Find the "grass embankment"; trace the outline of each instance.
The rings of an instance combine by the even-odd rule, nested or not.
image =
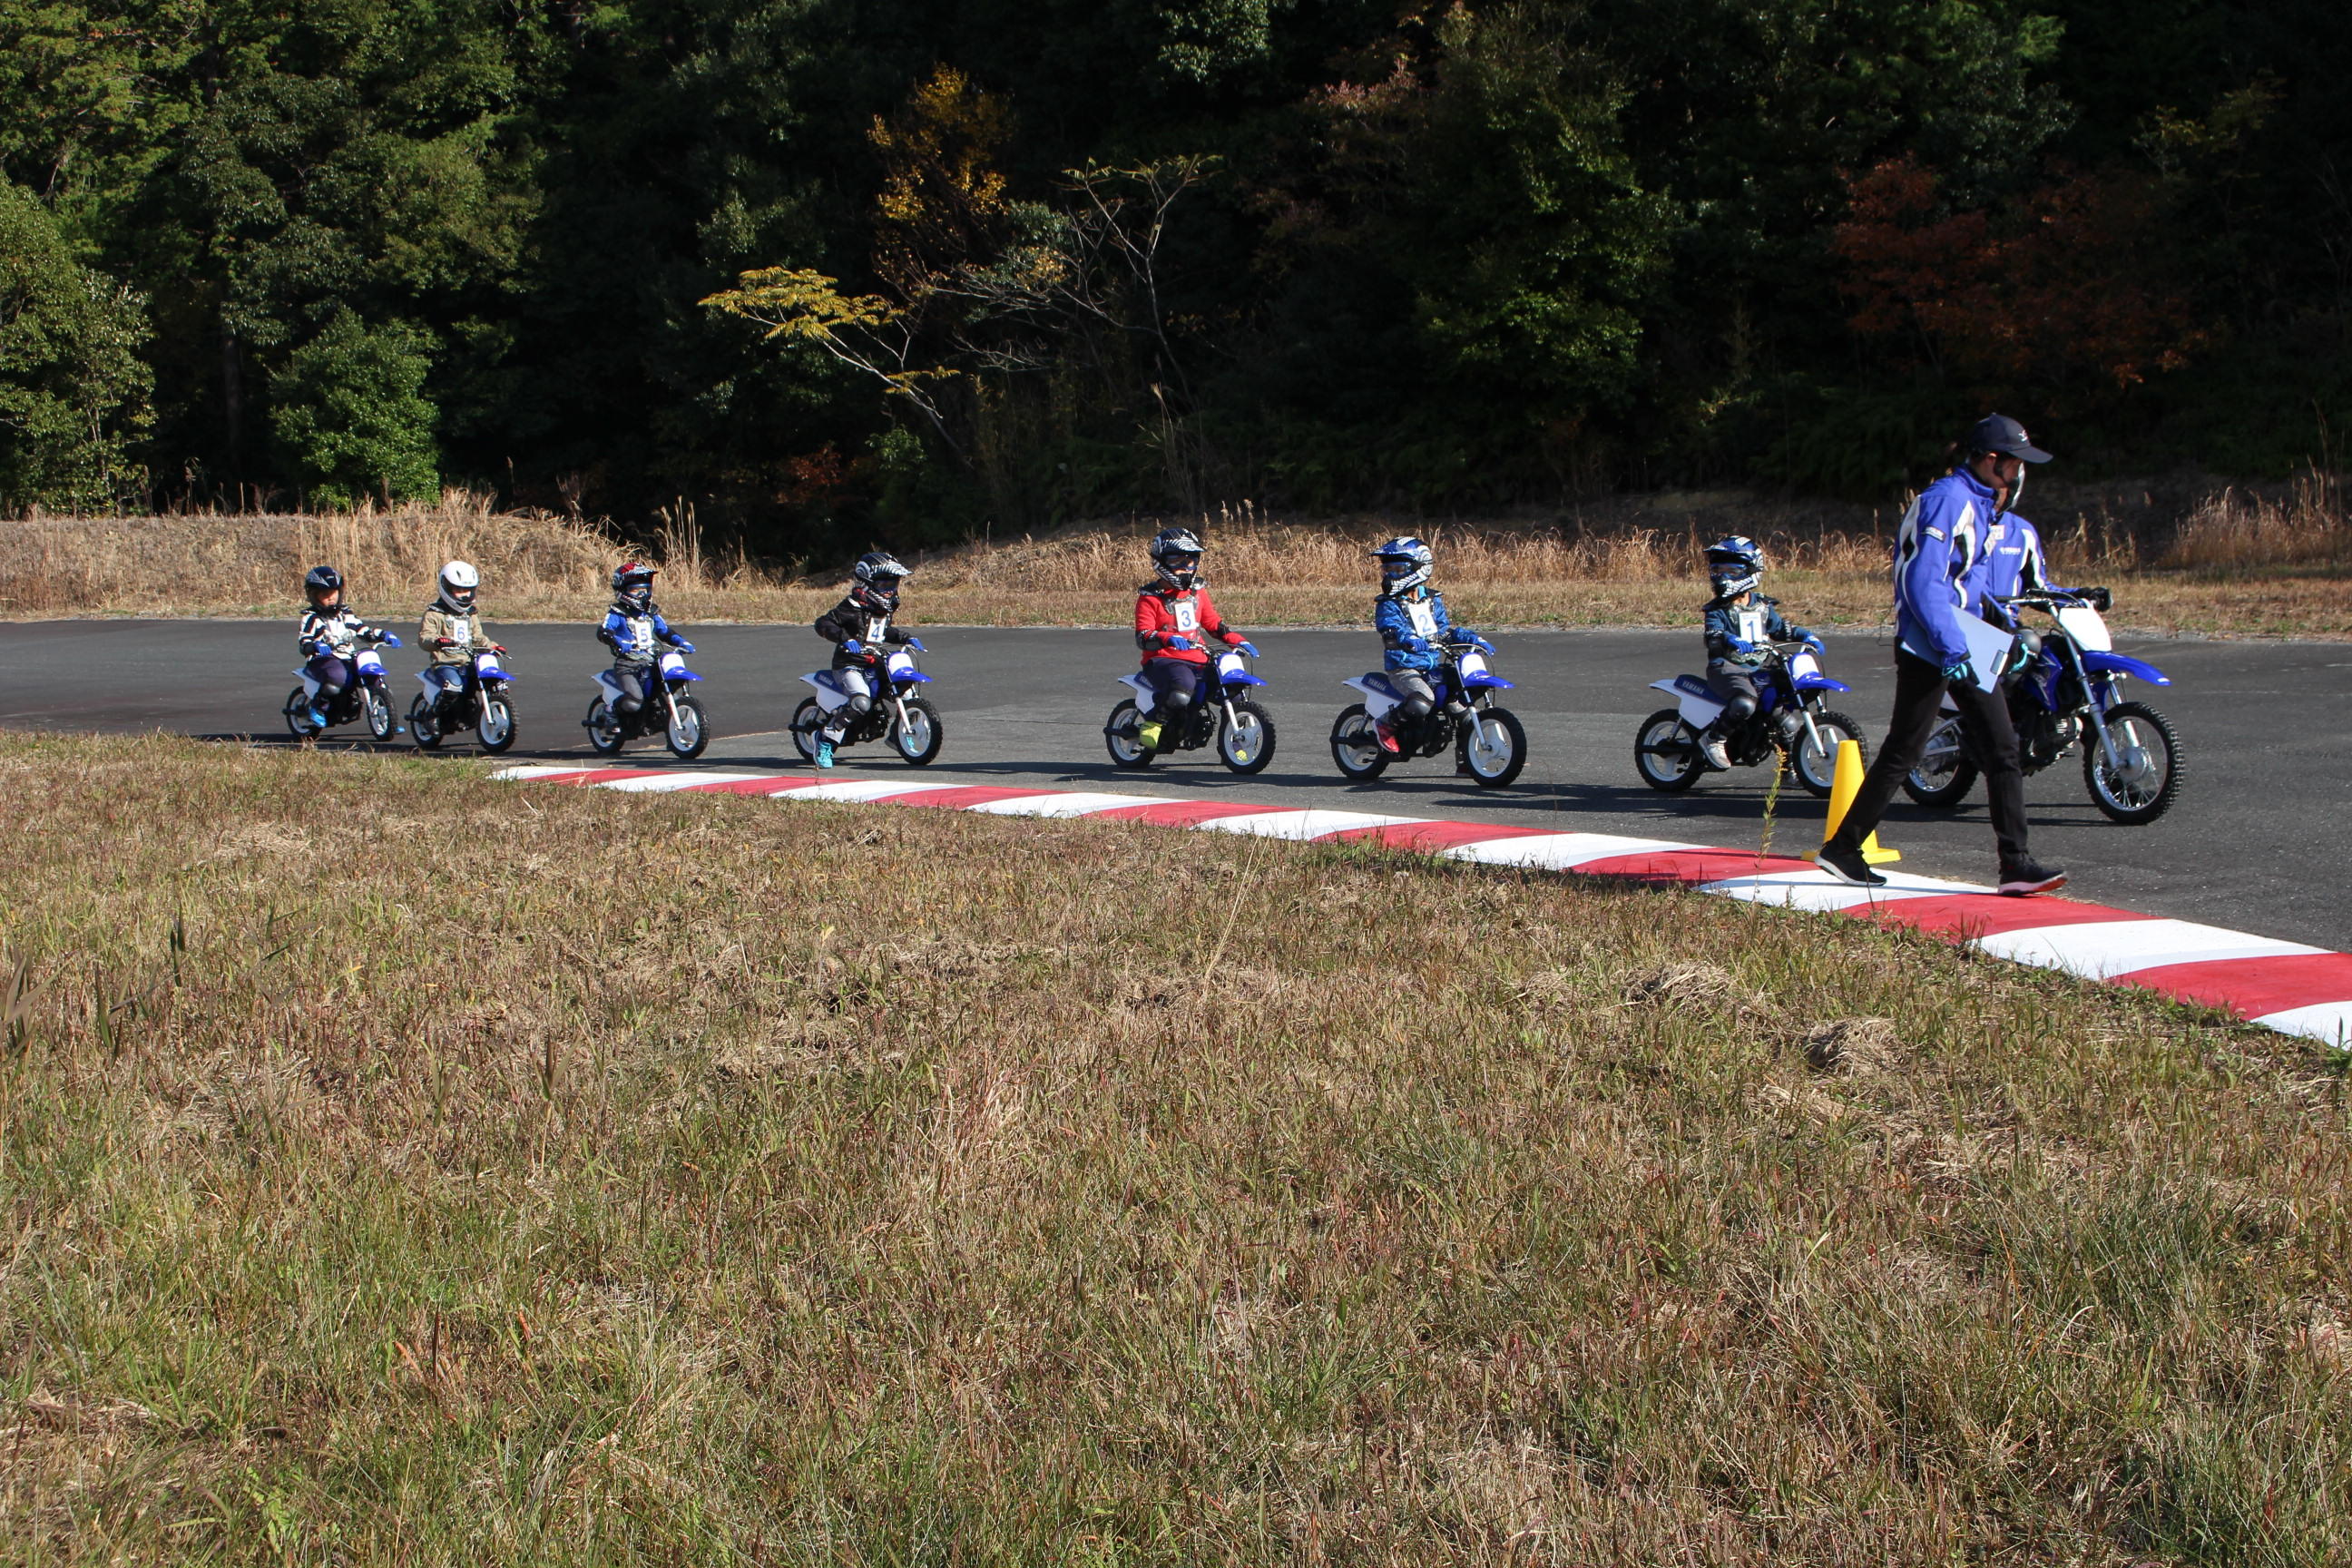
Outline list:
[[[1365,548],[1403,527],[1433,538],[1442,552],[1441,582],[1465,625],[1690,626],[1706,595],[1697,563],[1705,542],[1739,531],[1767,541],[1775,562],[1772,589],[1809,625],[1874,627],[1887,619],[1890,513],[1696,496],[1632,498],[1562,527],[1364,519],[1281,524],[1247,513],[1202,520],[1218,601],[1243,626],[1361,625],[1373,576]],[[344,568],[362,610],[398,622],[418,612],[441,561],[461,555],[484,568],[486,605],[494,619],[593,618],[607,601],[607,574],[625,551],[596,528],[557,519],[500,515],[455,491],[441,507],[361,515],[0,521],[0,615],[294,615],[303,570],[324,560]],[[2284,497],[2186,491],[2177,516],[2152,503],[2119,522],[2105,494],[2052,492],[2038,508],[2060,581],[2106,582],[2118,590],[2113,621],[2126,631],[2352,637],[2352,529],[2333,480],[2312,479]],[[972,544],[919,559],[908,605],[916,623],[1003,625],[1123,624],[1129,616],[1151,523],[1071,528],[1045,538]],[[799,577],[703,552],[691,528],[666,534],[661,600],[671,616],[685,621],[811,621],[839,595],[838,576]]]
[[[28,969],[5,1005],[0,1531],[12,1560],[407,1563],[2317,1563],[2352,1552],[2352,1235],[2343,1081],[2314,1048],[1854,924],[1691,897],[1126,825],[515,788],[457,763],[206,749],[183,742],[0,739],[0,782],[17,814],[0,935]]]

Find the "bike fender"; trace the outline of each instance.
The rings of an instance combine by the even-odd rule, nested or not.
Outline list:
[[[919,670],[909,669],[898,672],[893,679],[896,683],[902,685],[929,682],[933,678]]]
[[[1399,705],[1401,699],[1385,677],[1378,674],[1369,674],[1365,676],[1344,679],[1342,684],[1358,691],[1365,698],[1365,706],[1368,715],[1376,720],[1381,719]]]
[[[848,700],[846,694],[843,692],[830,669],[803,675],[800,679],[815,689],[816,700],[822,711],[830,713],[845,706]]]
[[[1823,675],[1803,675],[1797,679],[1796,684],[1800,692],[1820,691],[1850,692],[1853,689],[1849,684]]]
[[[1225,676],[1223,684],[1229,687],[1253,687],[1263,686],[1266,684],[1264,679],[1247,672]]]
[[[1119,683],[1128,687],[1135,693],[1139,704],[1147,707],[1158,700],[1148,679],[1139,671],[1120,678]]]
[[[2139,679],[2157,686],[2169,686],[2172,682],[2162,672],[2146,662],[2119,654],[2084,649],[2081,656],[2085,671],[2091,673],[2118,675]]]
[[[694,672],[680,668],[667,671],[665,677],[667,681],[674,683],[700,681],[703,678]]]
[[[1678,712],[1684,721],[1696,729],[1705,729],[1723,711],[1725,704],[1714,695],[1711,686],[1701,677],[1685,674],[1673,679],[1651,683],[1652,688],[1665,691],[1678,699]]]
[[[1506,679],[1489,674],[1474,674],[1463,677],[1463,685],[1474,689],[1515,689],[1515,683]]]

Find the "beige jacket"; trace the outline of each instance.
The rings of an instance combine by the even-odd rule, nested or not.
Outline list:
[[[436,602],[423,613],[419,633],[421,645],[432,665],[464,665],[469,663],[474,654],[494,646],[478,612],[463,616],[450,612]],[[458,646],[448,647],[436,647],[436,639],[449,638]]]

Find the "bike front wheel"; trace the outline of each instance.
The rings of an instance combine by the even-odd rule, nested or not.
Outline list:
[[[945,724],[936,710],[925,698],[910,697],[904,700],[906,717],[904,723],[897,727],[891,738],[894,748],[908,765],[918,767],[927,766],[937,758],[943,744]]]
[[[516,739],[515,715],[510,698],[503,692],[494,693],[485,691],[480,698],[480,713],[477,727],[478,739],[483,751],[495,754],[505,752],[512,747]]]
[[[1501,788],[1514,782],[1524,768],[1528,751],[1523,725],[1511,711],[1501,707],[1473,710],[1461,721],[1465,729],[1456,757],[1481,788]]]
[[[1855,742],[1864,762],[1868,761],[1867,742],[1861,726],[1850,716],[1837,710],[1824,709],[1812,714],[1813,729],[1819,742],[1801,730],[1790,754],[1795,774],[1804,789],[1816,797],[1828,797],[1833,791],[1837,758],[1844,740]]]
[[[2116,823],[2137,826],[2153,822],[2169,809],[2177,797],[2185,769],[2185,759],[2172,726],[2161,713],[2138,702],[2125,702],[2107,710],[2103,721],[2116,754],[2112,764],[2095,731],[2084,738],[2084,773],[2086,787],[2096,808]]]
[[[380,689],[371,686],[364,689],[362,695],[362,713],[368,731],[373,740],[381,742],[389,739],[394,730],[394,719],[390,699]]]
[[[701,754],[709,743],[709,734],[707,714],[698,698],[681,695],[673,698],[674,710],[667,727],[666,741],[669,751],[680,760],[690,760]]]
[[[1276,726],[1269,713],[1256,702],[1241,699],[1231,703],[1232,721],[1221,723],[1218,739],[1219,755],[1229,770],[1237,774],[1249,775],[1262,772],[1272,761],[1276,741]]]

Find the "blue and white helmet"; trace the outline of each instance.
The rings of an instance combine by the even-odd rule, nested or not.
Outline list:
[[[1433,555],[1429,545],[1416,537],[1402,536],[1388,541],[1370,552],[1381,561],[1383,595],[1393,595],[1407,592],[1428,582],[1433,574]]]
[[[1762,548],[1748,536],[1733,535],[1723,539],[1706,548],[1706,557],[1711,586],[1717,597],[1730,597],[1749,592],[1759,586],[1765,563]]]

